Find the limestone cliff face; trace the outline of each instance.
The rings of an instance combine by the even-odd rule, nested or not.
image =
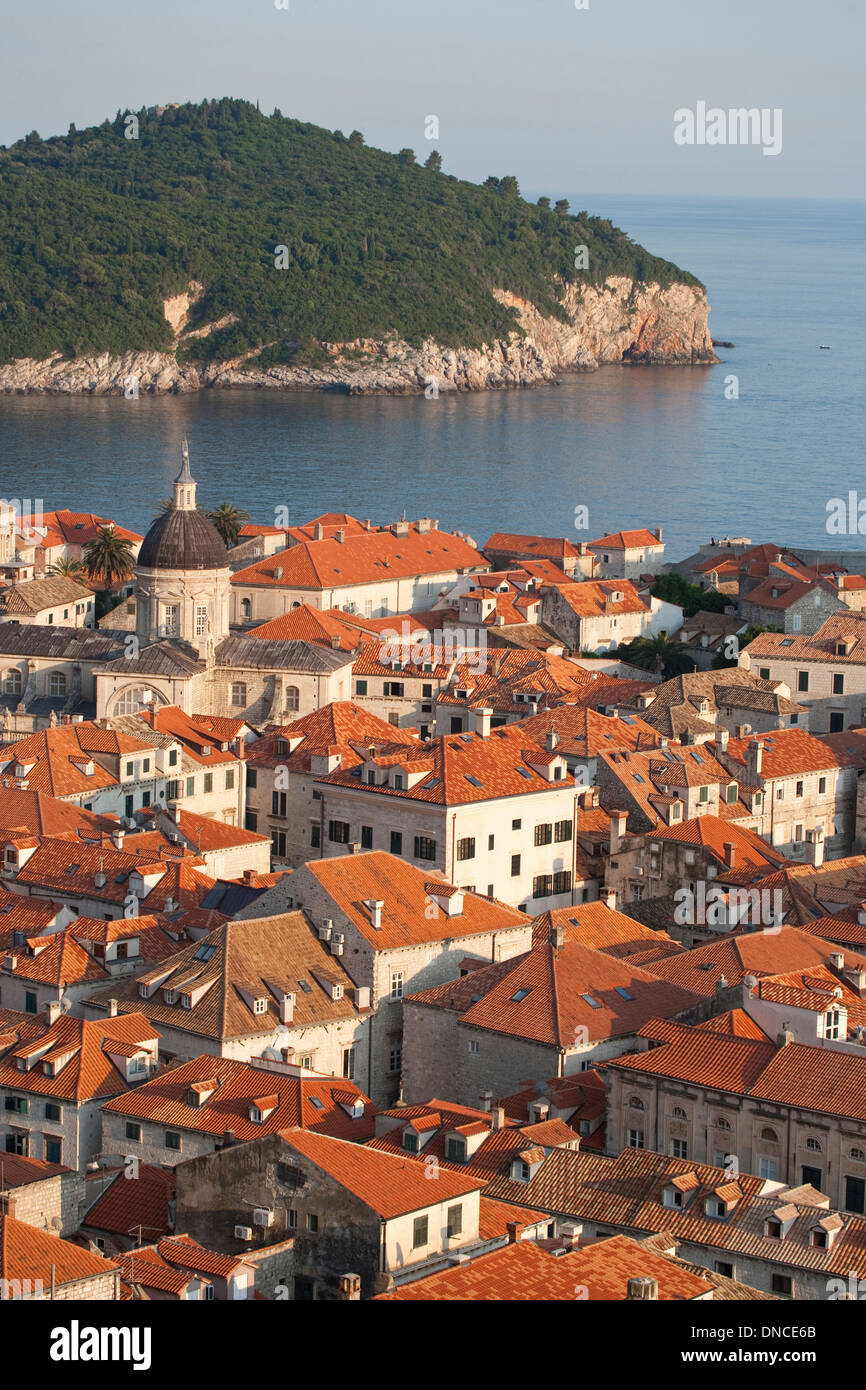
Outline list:
[[[495,291],[500,302],[515,308],[525,337],[515,333],[477,349],[445,348],[429,339],[416,348],[397,338],[322,344],[332,361],[323,367],[280,366],[264,369],[248,358],[199,366],[179,363],[173,352],[128,352],[120,356],[102,354],[70,361],[57,355],[41,361],[22,359],[0,367],[0,393],[117,394],[188,392],[207,387],[241,387],[284,390],[335,389],[354,394],[410,394],[507,388],[553,381],[561,372],[615,363],[690,365],[716,362],[708,325],[709,306],[702,289],[678,283],[664,289],[657,285],[638,286],[626,278],[610,278],[603,289],[567,286],[563,297],[568,323],[543,315],[530,303],[506,291]],[[185,332],[187,304],[179,299],[167,302],[166,314],[176,331],[178,345],[204,331]]]

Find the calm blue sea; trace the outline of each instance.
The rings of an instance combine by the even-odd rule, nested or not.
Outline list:
[[[858,488],[866,498],[863,446],[866,203],[573,196],[571,205],[608,217],[646,247],[696,273],[708,286],[713,337],[734,342],[717,368],[605,368],[538,389],[438,398],[354,398],[322,393],[204,392],[194,396],[126,399],[0,398],[0,496],[42,497],[47,506],[101,511],[140,531],[145,530],[177,467],[180,438],[188,434],[200,499],[209,504],[230,499],[261,520],[273,520],[275,507],[287,506],[293,523],[330,509],[386,521],[400,514],[437,516],[444,527],[466,529],[481,544],[494,529],[564,534],[587,540],[615,528],[663,524],[669,559],[688,554],[711,535],[741,534],[794,546],[865,548],[863,537],[829,538],[825,528],[827,499]],[[589,507],[589,534],[572,530],[577,506]],[[725,378],[732,373],[739,379],[739,400],[725,399]]]

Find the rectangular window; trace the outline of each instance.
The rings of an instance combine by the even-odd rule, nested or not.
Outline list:
[[[511,876],[516,877],[520,875],[521,869],[521,857],[519,854],[511,855]]]
[[[553,879],[552,875],[541,875],[533,878],[533,892],[532,896],[535,898],[542,898],[551,896],[553,892]]]
[[[342,1074],[345,1079],[353,1080],[355,1073],[355,1058],[356,1050],[354,1046],[343,1047],[342,1054]]]
[[[373,826],[361,825],[361,845],[362,849],[369,850],[373,849]]]
[[[384,695],[387,697],[402,697],[404,693],[404,682],[384,682]]]
[[[447,1208],[447,1234],[449,1238],[456,1237],[462,1233],[462,1204],[458,1204]]]
[[[134,796],[132,795],[125,796],[124,809],[124,813],[127,818],[132,818],[134,811]]]
[[[194,796],[195,788],[195,777],[188,777],[186,780],[186,796],[189,798]]]
[[[272,816],[279,818],[286,818],[287,814],[287,792],[272,791]]]
[[[176,767],[178,760],[178,753],[177,749],[173,749],[169,750],[168,763],[169,767]]]
[[[208,610],[206,606],[202,605],[195,605],[195,636],[200,637],[206,635],[208,630]]]
[[[495,843],[495,836],[491,833],[488,837],[488,851],[493,851]]]
[[[804,782],[801,780],[796,782],[795,787],[795,798],[802,798],[804,793]]]
[[[36,1014],[38,1010],[36,992],[25,991],[25,1012],[29,1014]]]
[[[671,1152],[675,1158],[684,1159],[688,1159],[688,1145],[686,1140],[680,1139],[672,1139]]]
[[[203,794],[211,794],[213,787],[213,773],[205,773],[203,780]]]
[[[474,837],[466,837],[461,839],[457,843],[457,858],[458,862],[462,862],[471,859],[475,857],[475,841]]]
[[[512,822],[512,831],[519,831],[522,827],[522,819],[513,819]]]
[[[298,1214],[296,1209],[289,1209],[287,1213],[287,1228],[290,1230],[296,1230],[298,1225]]]
[[[826,777],[820,777],[818,781],[818,792],[820,796],[826,793],[826,789],[827,781]]]
[[[125,769],[125,774],[128,779],[134,776],[134,762],[127,762]]]
[[[428,1218],[426,1215],[414,1218],[413,1229],[413,1249],[417,1249],[428,1245]]]
[[[235,774],[233,769],[228,769],[225,774],[225,789],[230,790],[234,788],[235,782]]]
[[[546,845],[551,843],[553,830],[552,824],[549,823],[536,825],[534,833],[534,843],[536,847]]]
[[[355,691],[356,695],[367,695],[368,691],[368,683],[366,679],[362,680],[358,679],[355,683]]]
[[[699,789],[699,800],[702,804],[708,802],[709,798],[709,786],[701,786]]]
[[[426,683],[422,685],[422,699],[428,699],[432,697],[433,689],[432,684]]]
[[[397,971],[391,973],[390,999],[394,1000],[403,998],[404,990],[404,971]]]
[[[44,1156],[46,1161],[50,1163],[60,1164],[62,1160],[61,1156],[62,1152],[62,1142],[58,1139],[52,1139],[46,1138],[44,1144]]]
[[[61,1122],[61,1108],[57,1103],[46,1102],[45,1107],[45,1119],[54,1122]]]
[[[149,807],[151,803],[151,795],[150,791],[144,791],[142,794],[142,807],[145,808]]]
[[[165,1131],[165,1148],[173,1150],[180,1151],[181,1147],[181,1137],[179,1133],[174,1131]]]
[[[644,1149],[644,1131],[637,1129],[630,1129],[628,1132],[629,1136],[628,1141],[629,1146],[639,1149]]]
[[[845,1209],[862,1215],[866,1209],[866,1182],[859,1177],[845,1176]]]
[[[256,811],[248,810],[245,812],[244,823],[245,830],[246,829],[253,832],[257,831],[258,814]]]
[[[308,1213],[306,1217],[306,1225],[308,1233],[317,1233],[319,1229],[319,1218],[317,1213]]]
[[[572,820],[563,820],[556,823],[554,836],[555,842],[560,843],[572,840],[573,834]]]
[[[310,842],[312,848],[321,848],[321,828],[320,824],[316,822],[312,822],[310,832]]]
[[[402,845],[403,841],[402,832],[392,830],[390,833],[390,854],[397,856],[402,855]]]
[[[414,840],[414,858],[426,861],[435,861],[437,854],[437,841],[428,837],[422,836],[416,836]]]
[[[180,792],[180,783],[177,779],[168,781],[166,791],[167,800],[175,800],[179,798]]]
[[[392,1074],[401,1072],[402,1066],[402,1045],[398,1043],[390,1045],[389,1054],[389,1070]]]
[[[11,1096],[7,1096],[5,1102],[5,1107],[6,1111],[26,1116],[29,1112],[29,1100],[25,1097]]]
[[[571,871],[557,871],[553,877],[553,894],[556,895],[570,892],[572,884],[572,876]]]
[[[255,768],[247,766],[247,789],[255,789],[257,786],[257,771]]]
[[[798,692],[808,692],[809,688],[809,671],[799,671],[797,674],[797,688]]]
[[[332,820],[329,823],[329,840],[334,843],[345,844],[349,843],[350,824],[345,822]]]
[[[478,1041],[473,1040],[468,1043],[468,1050],[470,1054],[475,1055],[479,1054],[479,1045]]]
[[[772,1273],[771,1289],[772,1293],[780,1297],[790,1298],[793,1297],[793,1279],[789,1276]]]
[[[286,833],[283,831],[271,831],[272,850],[275,856],[280,859],[285,858],[286,852]]]
[[[844,674],[838,673],[833,675],[832,686],[832,693],[835,695],[840,695],[844,694]]]

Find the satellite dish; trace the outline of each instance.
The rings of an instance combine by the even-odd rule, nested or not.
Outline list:
[[[274,1047],[268,1047],[261,1054],[263,1058],[276,1061],[282,1060],[281,1059],[279,1051]]]
[[[50,1225],[53,1229],[58,1231],[62,1229],[63,1224],[62,1219],[59,1215],[54,1215],[50,1221]]]

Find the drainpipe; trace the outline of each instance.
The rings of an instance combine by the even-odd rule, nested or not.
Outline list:
[[[456,865],[455,851],[456,843],[456,811],[452,816],[451,857],[451,870],[449,873],[446,864],[446,877],[453,883],[455,863]]]
[[[573,808],[573,836],[572,869],[571,905],[575,904],[576,881],[577,871],[577,851],[578,847],[577,840],[578,800],[578,793],[575,792]]]
[[[324,796],[323,794],[320,803],[320,836],[319,855],[320,859],[324,858],[324,839],[325,809]]]

